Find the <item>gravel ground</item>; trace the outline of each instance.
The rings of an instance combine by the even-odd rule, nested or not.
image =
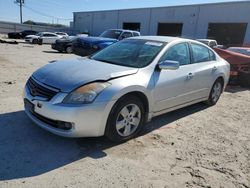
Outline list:
[[[23,110],[22,91],[26,81],[33,71],[52,60],[76,57],[75,55],[63,54],[55,52],[47,45],[34,45],[19,43],[18,45],[0,44],[0,177],[0,187],[113,187],[164,187],[168,188],[179,187],[201,187],[250,188],[250,90],[237,87],[228,87],[221,98],[217,105],[209,108],[203,104],[198,104],[154,118],[152,122],[148,123],[139,137],[119,145],[111,143],[104,138],[93,138],[71,139],[55,136],[35,126],[26,116]]]

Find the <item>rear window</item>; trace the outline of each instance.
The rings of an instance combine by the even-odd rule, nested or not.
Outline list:
[[[208,48],[204,46],[197,44],[192,43],[191,46],[193,57],[193,63],[205,62],[215,60],[215,54]]]
[[[139,33],[135,32],[133,32],[133,36],[140,36]]]

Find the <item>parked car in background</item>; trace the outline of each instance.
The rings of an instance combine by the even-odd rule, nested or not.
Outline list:
[[[217,48],[213,49],[224,59],[231,65],[230,76],[230,84],[239,84],[243,86],[247,86],[250,87],[250,56],[245,54],[249,48],[233,47],[231,47],[227,49],[221,49]],[[241,78],[244,77],[244,79]]]
[[[226,49],[229,51],[239,53],[245,55],[250,56],[250,47],[230,47]]]
[[[74,53],[77,55],[83,56],[87,56],[92,54],[120,40],[127,38],[136,36],[140,36],[140,32],[128,30],[116,29],[105,30],[99,37],[80,37],[76,40],[74,41],[72,46],[73,50],[73,54]]]
[[[92,54],[114,43],[118,41],[115,39],[107,38],[89,37],[79,37],[75,40],[73,41],[72,46],[73,53],[77,55],[83,56],[87,56]]]
[[[136,31],[129,30],[117,29],[111,29],[104,31],[99,37],[107,38],[111,38],[115,39],[120,40],[127,38],[132,37],[140,36],[140,32]]]
[[[8,33],[8,38],[15,39],[22,39],[26,37],[28,35],[35,35],[39,32],[32,30],[25,30],[21,32],[14,32]]]
[[[53,43],[58,39],[64,38],[63,37],[54,33],[50,32],[41,32],[36,35],[29,35],[25,37],[25,41],[30,43],[37,44],[39,41],[42,44],[51,44]]]
[[[205,44],[212,48],[224,48],[224,46],[222,45],[218,45],[216,40],[208,39],[196,39],[196,40]]]
[[[67,33],[63,32],[56,32],[54,33],[65,38],[68,38],[69,36]]]
[[[62,39],[58,39],[55,41],[56,42],[51,44],[51,48],[60,52],[72,53],[72,44],[74,40],[76,40],[77,37],[68,37],[70,38]]]
[[[199,42],[186,39],[171,37],[149,36],[131,38],[120,41],[98,52],[90,57],[56,61],[45,66],[34,72],[27,82],[24,91],[24,97],[25,111],[29,118],[34,121],[37,125],[55,134],[68,137],[86,137],[105,136],[114,141],[119,142],[128,140],[136,136],[145,124],[154,117],[192,104],[204,101],[211,105],[215,105],[219,99],[221,94],[228,83],[230,66],[225,60],[221,58],[209,47]]]

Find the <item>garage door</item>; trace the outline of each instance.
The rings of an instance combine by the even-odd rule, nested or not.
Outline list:
[[[222,44],[228,46],[242,45],[243,44],[247,26],[247,23],[210,23],[208,29],[207,37],[211,39],[213,39],[217,40],[218,44]]]

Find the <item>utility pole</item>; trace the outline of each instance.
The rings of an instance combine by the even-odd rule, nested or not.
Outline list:
[[[22,18],[22,1],[24,0],[20,0],[20,23],[22,24],[23,23]]]
[[[15,3],[19,4],[20,8],[20,23],[22,24],[23,23],[22,18],[22,7],[24,3],[24,0],[15,0]]]

